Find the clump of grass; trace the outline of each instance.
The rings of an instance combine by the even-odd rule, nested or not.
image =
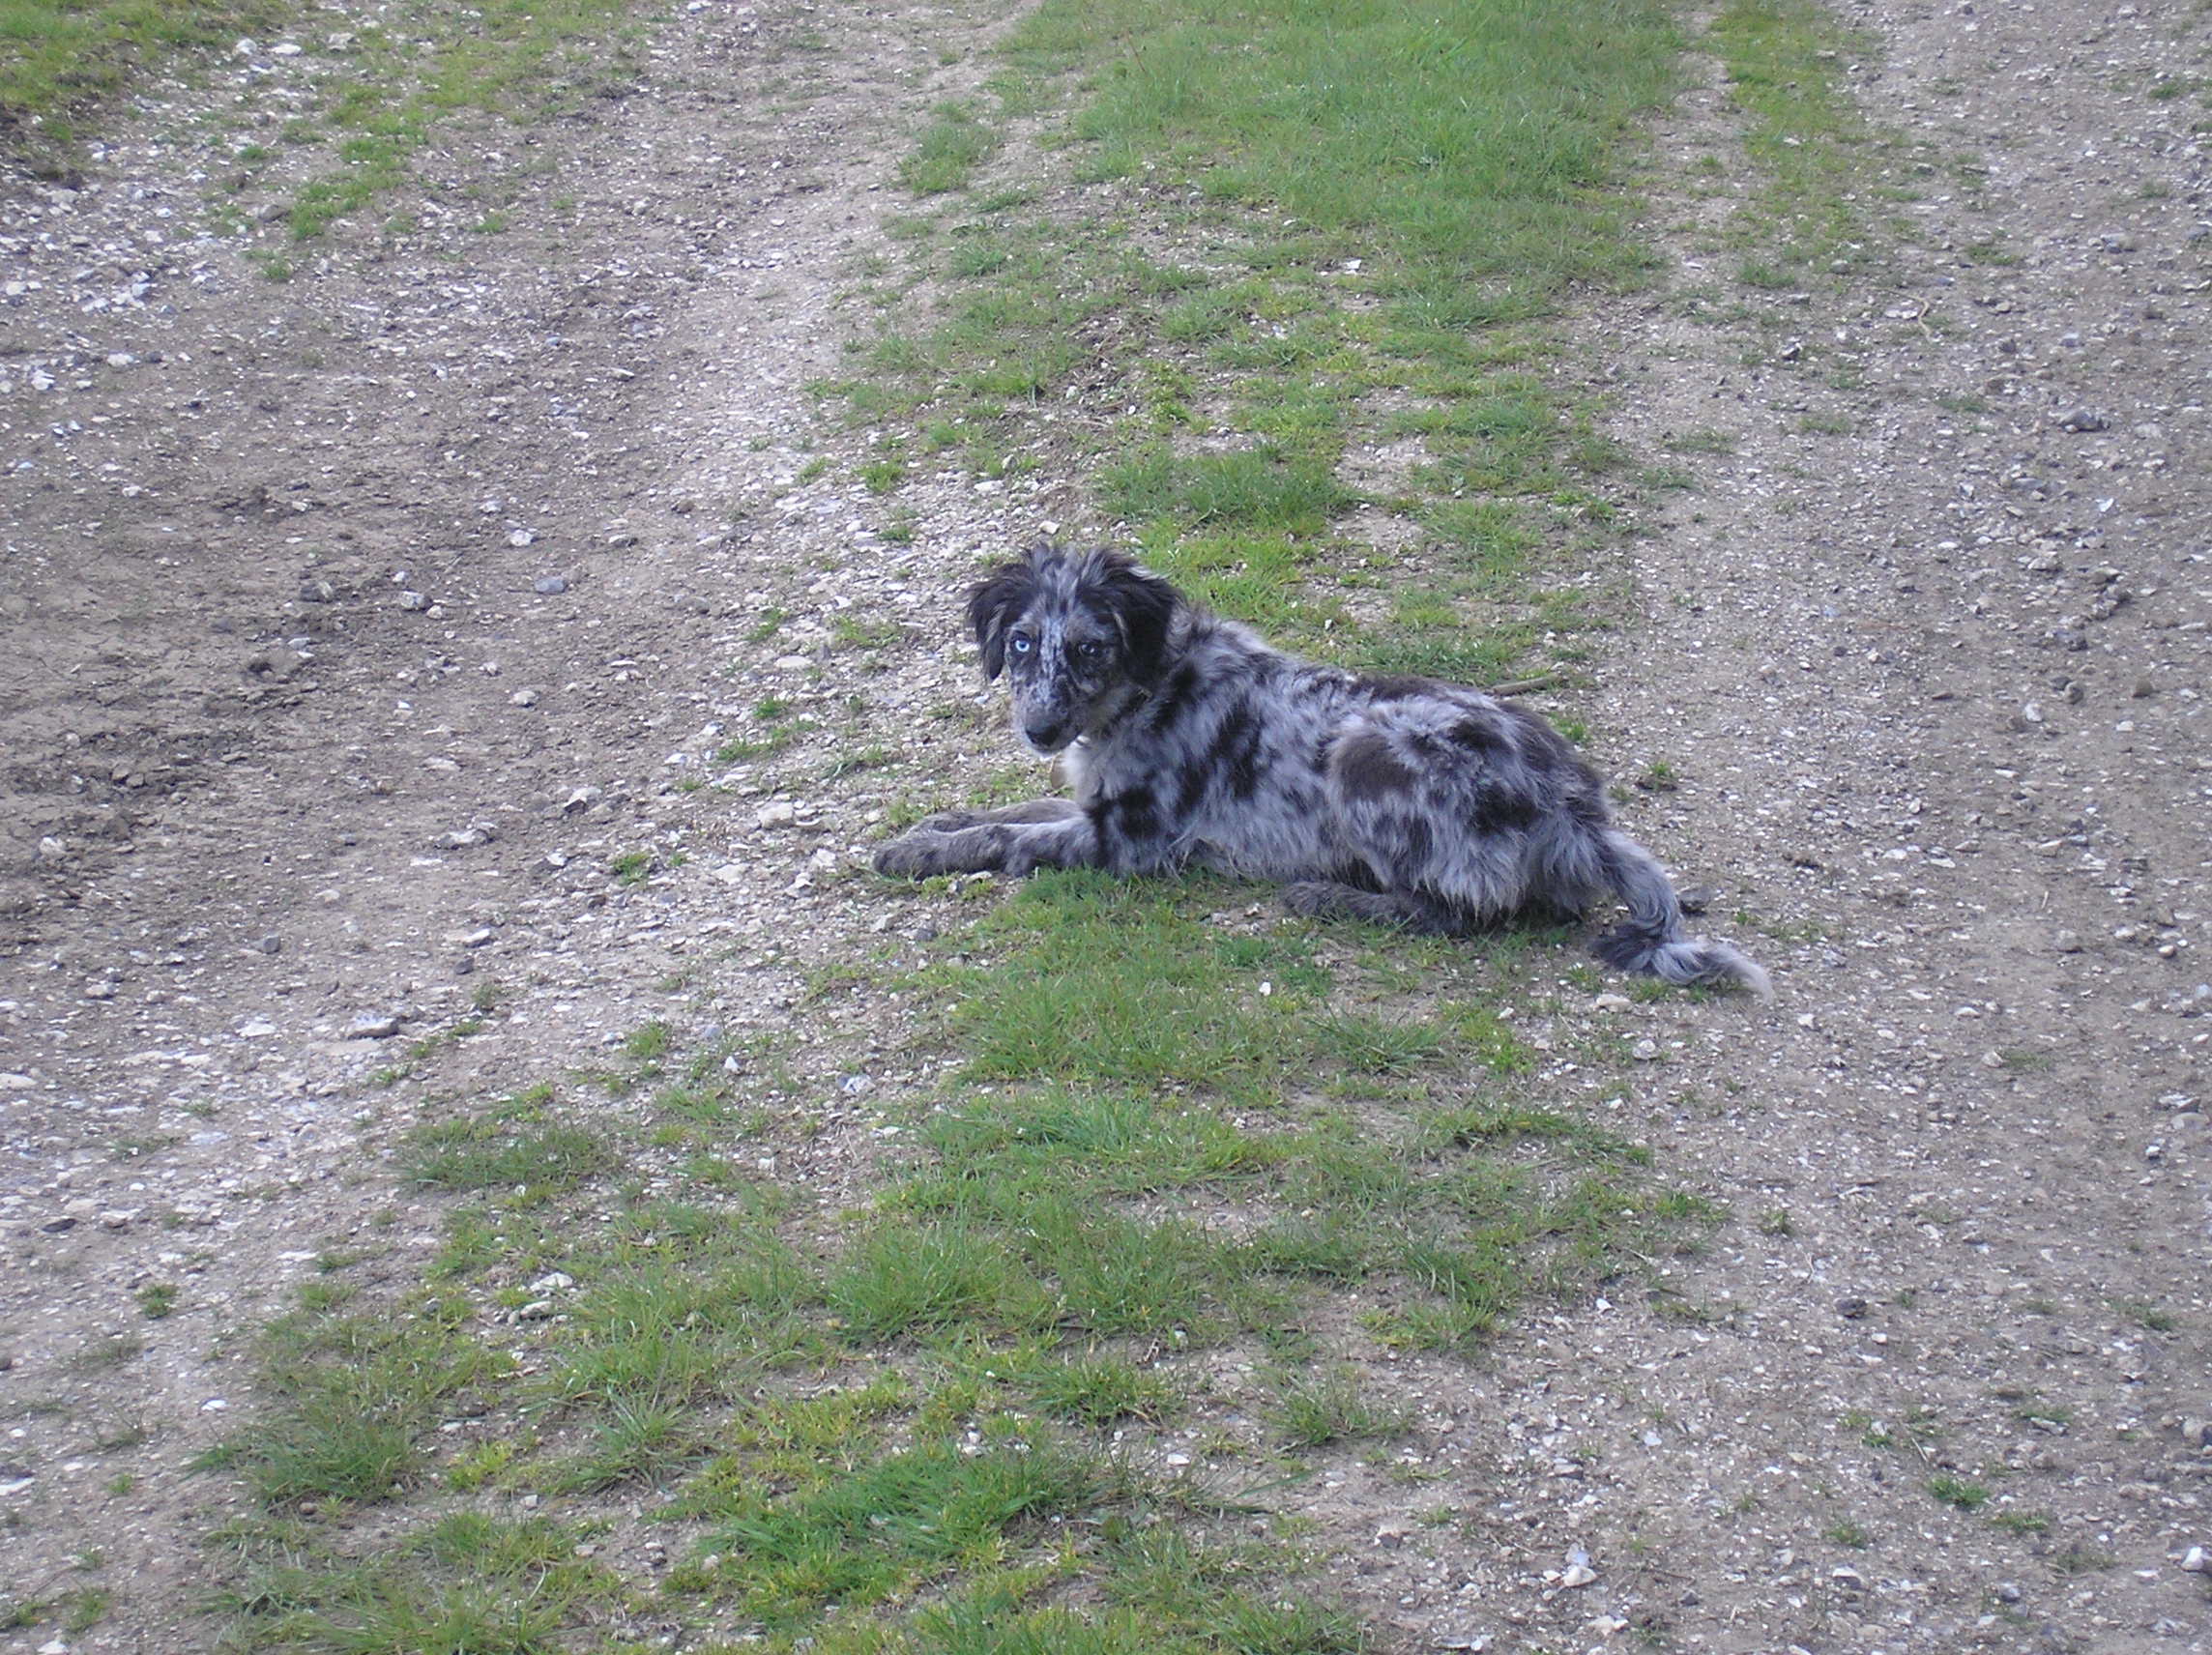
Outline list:
[[[1340,1370],[1290,1378],[1282,1384],[1268,1416],[1293,1446],[1315,1447],[1347,1440],[1386,1439],[1404,1433],[1407,1421],[1401,1412],[1369,1401],[1355,1373]]]
[[[260,1421],[196,1462],[203,1468],[223,1468],[241,1475],[263,1502],[276,1507],[319,1501],[355,1505],[388,1500],[421,1474],[421,1439],[456,1397],[504,1372],[505,1361],[469,1336],[467,1307],[428,1297],[393,1316],[353,1316],[316,1294],[317,1302],[272,1324],[261,1340],[262,1385],[273,1400]]]
[[[1928,1492],[1938,1500],[1963,1511],[1975,1511],[1988,1502],[1992,1493],[1986,1486],[1951,1473],[1938,1473],[1929,1479]]]
[[[1103,1457],[1033,1432],[1016,1442],[1002,1425],[979,1449],[943,1440],[920,1441],[830,1475],[818,1473],[785,1495],[758,1486],[735,1491],[704,1545],[721,1559],[711,1578],[713,1587],[772,1629],[787,1629],[833,1601],[849,1608],[869,1606],[932,1582],[959,1561],[1037,1544],[1052,1524],[1088,1512],[1116,1493],[1119,1476]]]
[[[601,1137],[584,1128],[546,1121],[537,1106],[510,1107],[425,1125],[411,1134],[401,1160],[408,1176],[421,1184],[456,1191],[514,1190],[525,1201],[539,1201],[570,1189],[613,1165],[613,1151]]]
[[[604,1612],[621,1600],[620,1584],[603,1567],[578,1555],[583,1540],[576,1530],[541,1518],[512,1522],[477,1513],[456,1513],[390,1537],[365,1558],[312,1565],[301,1561],[292,1535],[283,1530],[235,1531],[232,1542],[247,1565],[244,1576],[224,1596],[258,1646],[349,1650],[433,1650],[464,1655],[553,1655],[569,1645],[562,1633],[574,1615]]]
[[[966,189],[975,171],[999,148],[998,134],[967,103],[949,102],[939,105],[913,152],[900,164],[897,177],[904,188],[917,195],[941,194]]]

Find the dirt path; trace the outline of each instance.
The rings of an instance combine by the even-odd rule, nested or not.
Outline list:
[[[489,237],[449,218],[275,284],[197,225],[189,157],[152,112],[78,192],[18,183],[1,200],[0,414],[10,511],[1,574],[0,1100],[9,1162],[0,1196],[0,1579],[44,1598],[95,1575],[115,1604],[73,1648],[193,1647],[203,1535],[231,1496],[184,1466],[250,1405],[247,1342],[332,1249],[420,1259],[439,1217],[377,1163],[433,1102],[582,1065],[655,1016],[706,1034],[788,1030],[808,973],[933,924],[932,907],[851,876],[896,791],[1004,760],[974,701],[949,593],[976,563],[1069,510],[1066,478],[996,490],[954,472],[909,481],[910,540],[818,435],[806,391],[866,322],[846,295],[884,241],[898,145],[933,101],[975,82],[991,15],[774,4],[686,12],[655,41],[642,92],[535,137],[550,180]],[[1684,785],[1629,807],[1637,832],[1764,923],[1783,998],[1772,1017],[1676,1000],[1596,1008],[1656,1058],[1589,1099],[1735,1216],[1709,1256],[1673,1267],[1671,1309],[1599,1303],[1528,1326],[1477,1365],[1410,1360],[1394,1379],[1421,1407],[1420,1481],[1353,1459],[1310,1498],[1327,1565],[1394,1644],[1499,1650],[1622,1645],[1639,1631],[1709,1650],[2186,1650],[2212,1636],[2206,1576],[2182,1565],[2212,1539],[2202,933],[2208,844],[2205,158],[2166,80],[2203,76],[2205,41],[2171,18],[2080,5],[1928,7],[1855,8],[1877,46],[1854,80],[1869,119],[1928,146],[1898,260],[1847,294],[1752,294],[1698,250],[1714,203],[1681,199],[1671,282],[1588,319],[1626,443],[1656,460],[1669,434],[1719,433],[1668,520],[1636,548],[1646,620],[1599,665],[1591,718],[1616,774],[1667,760]],[[789,1067],[819,1130],[784,1176],[834,1195],[865,1179],[881,1105],[917,1082],[901,1003],[859,995],[806,1007]],[[1723,94],[1688,94],[1660,137],[1672,178],[1710,149],[1743,177]],[[767,700],[800,731],[771,766],[705,764],[729,740],[776,741]],[[1691,301],[1714,286],[1754,312],[1711,321]],[[1409,1511],[1445,1499],[1465,1524],[1413,1528]],[[507,164],[456,143],[455,177]]]

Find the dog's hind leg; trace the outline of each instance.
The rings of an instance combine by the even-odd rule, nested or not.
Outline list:
[[[1416,894],[1377,891],[1351,885],[1324,881],[1306,881],[1288,886],[1283,893],[1286,907],[1294,914],[1317,918],[1347,918],[1392,925],[1420,934],[1458,935],[1470,928],[1465,915],[1447,905]]]

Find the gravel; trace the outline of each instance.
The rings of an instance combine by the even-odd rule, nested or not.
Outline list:
[[[526,200],[499,237],[438,218],[389,245],[342,234],[282,285],[253,272],[250,236],[202,226],[180,113],[311,61],[253,47],[203,89],[160,88],[69,188],[17,177],[0,200],[1,304],[19,350],[0,363],[14,540],[0,574],[0,710],[12,727],[0,821],[0,1334],[11,1581],[50,1582],[98,1552],[114,1607],[73,1649],[202,1647],[206,1534],[243,1496],[185,1466],[254,1407],[248,1340],[332,1246],[422,1258],[441,1216],[384,1161],[434,1100],[583,1068],[673,1002],[689,1034],[791,1033],[788,1075],[739,1079],[798,1088],[819,1129],[771,1164],[832,1209],[870,1184],[887,1118],[942,1079],[895,996],[805,997],[823,970],[965,924],[971,901],[883,888],[859,872],[895,803],[945,800],[1011,760],[959,635],[959,588],[980,563],[1075,512],[1068,478],[917,472],[888,504],[851,480],[863,445],[822,448],[807,391],[875,321],[849,290],[859,260],[899,257],[881,223],[904,132],[982,75],[979,24],[911,7],[830,13],[783,3],[684,11],[650,45],[647,88],[539,134],[543,157],[593,172],[571,218]],[[1314,1521],[1313,1554],[1395,1647],[1528,1651],[1666,1638],[1683,1649],[2187,1651],[2202,1641],[2212,1468],[2204,1053],[2212,441],[2200,211],[2212,189],[2195,101],[2151,95],[2202,58],[2195,23],[2157,8],[1877,1],[1844,8],[1873,44],[1847,75],[1910,198],[1860,203],[1907,226],[1896,255],[1796,295],[1734,289],[1746,320],[1699,321],[1680,300],[1732,262],[1712,235],[1748,178],[1711,66],[1658,131],[1652,216],[1670,273],[1573,322],[1615,437],[1656,464],[1668,432],[1727,432],[1624,552],[1643,614],[1593,660],[1584,716],[1612,774],[1676,773],[1622,812],[1777,976],[1777,1008],[1592,991],[1560,977],[1550,1031],[1645,1059],[1562,1083],[1576,1106],[1735,1215],[1702,1257],[1653,1262],[1668,1317],[1633,1283],[1527,1321],[1478,1360],[1395,1357],[1368,1375],[1418,1425],[1387,1463],[1346,1454],[1275,1500]],[[816,727],[773,759],[708,764],[772,694]],[[848,614],[899,623],[880,653],[839,641]],[[1729,157],[1716,195],[1670,194],[1707,152]],[[482,983],[503,995],[481,1031],[447,1043]],[[145,1321],[131,1296],[150,1280],[179,1286],[174,1313]],[[1979,1512],[1931,1495],[1937,1473],[1987,1486]],[[892,760],[821,782],[849,746],[873,741]],[[122,1365],[82,1359],[121,1329],[144,1348]],[[466,146],[426,161],[459,179],[493,163]],[[567,1286],[544,1277],[521,1314],[557,1317]],[[393,1081],[400,1032],[438,1048]]]

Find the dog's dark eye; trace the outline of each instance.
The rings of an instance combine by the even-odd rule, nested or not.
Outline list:
[[[1094,664],[1104,658],[1109,653],[1109,647],[1105,642],[1098,640],[1089,640],[1076,644],[1074,653],[1078,658],[1087,664]]]
[[[1026,655],[1033,649],[1033,640],[1029,634],[1022,632],[1015,632],[1008,638],[1008,648],[1011,653],[1018,655]]]

